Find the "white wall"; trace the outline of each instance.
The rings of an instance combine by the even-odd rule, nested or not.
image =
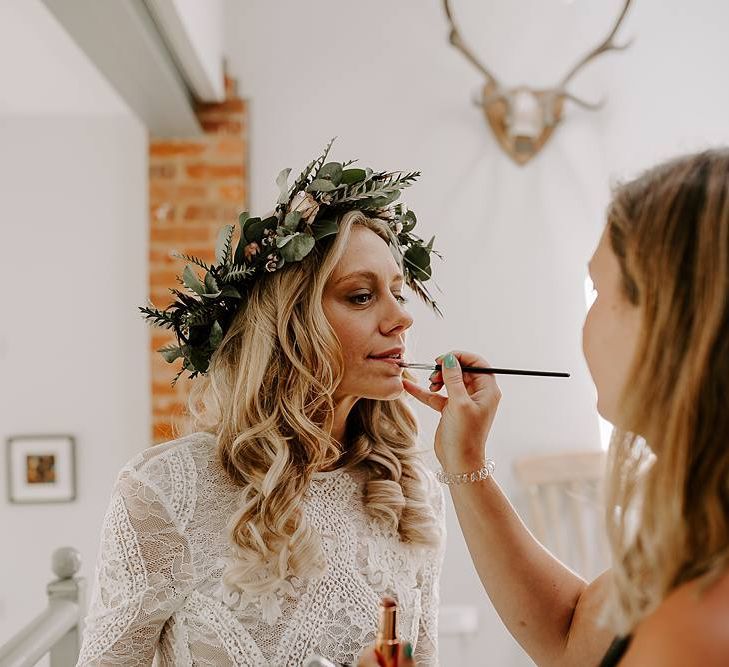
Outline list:
[[[437,0],[346,2],[328,0],[294,3],[283,0],[227,0],[227,45],[230,72],[239,79],[241,93],[251,100],[252,210],[269,210],[276,195],[274,179],[281,167],[301,168],[331,136],[339,135],[333,157],[357,157],[372,167],[423,170],[422,180],[405,197],[419,217],[422,236],[434,233],[447,261],[435,268],[446,318],[439,322],[416,304],[415,356],[423,362],[455,346],[478,350],[495,364],[571,370],[572,380],[501,379],[504,396],[488,453],[497,460],[497,478],[520,507],[521,499],[510,472],[512,459],[528,453],[600,446],[593,389],[580,353],[580,330],[584,312],[584,269],[601,230],[611,179],[628,175],[674,153],[729,140],[729,88],[725,85],[729,48],[725,35],[729,5],[708,0],[637,0],[621,33],[637,39],[628,53],[607,55],[577,76],[572,90],[590,99],[609,96],[609,104],[597,114],[570,107],[568,119],[534,163],[519,169],[501,152],[470,99],[480,84],[479,75],[447,43],[444,16]],[[466,39],[503,81],[544,86],[555,83],[583,52],[603,37],[622,3],[584,0],[570,4],[556,0],[452,0]],[[470,649],[482,664],[517,665],[530,664],[500,624],[475,577],[454,517],[450,512],[448,554],[441,587],[444,604],[477,604],[481,615],[481,633]],[[430,440],[435,420],[421,409],[425,440]],[[455,653],[448,654],[443,664],[453,664]]]
[[[0,318],[0,440],[5,458],[5,438],[18,434],[71,433],[77,438],[77,500],[67,504],[19,505],[8,503],[4,460],[0,480],[0,530],[3,538],[0,559],[0,645],[46,606],[45,585],[51,580],[50,555],[55,548],[69,544],[81,550],[84,576],[92,578],[101,524],[114,478],[121,465],[150,442],[147,327],[135,311],[147,296],[147,136],[143,128],[35,0],[19,2],[0,0],[0,61],[33,78],[32,86],[21,76],[3,78],[0,111],[0,262],[4,283],[2,314]]]

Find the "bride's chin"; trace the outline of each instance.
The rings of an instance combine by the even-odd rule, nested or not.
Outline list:
[[[388,401],[392,401],[396,400],[402,396],[405,392],[404,388],[402,384],[401,378],[396,378],[396,381],[393,381],[393,387],[391,391],[382,391],[380,396],[377,397],[378,400]]]

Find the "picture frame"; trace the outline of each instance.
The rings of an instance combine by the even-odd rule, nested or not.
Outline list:
[[[72,502],[76,497],[75,437],[68,435],[19,435],[7,437],[6,448],[8,501],[12,503],[20,504],[33,503],[51,503]]]

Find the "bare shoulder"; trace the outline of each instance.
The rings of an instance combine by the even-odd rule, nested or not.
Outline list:
[[[729,663],[729,570],[709,587],[702,589],[698,583],[690,582],[681,586],[669,595],[656,611],[639,624],[634,634],[634,638],[621,666],[634,667],[654,664],[669,667],[700,664],[704,667],[726,667]]]

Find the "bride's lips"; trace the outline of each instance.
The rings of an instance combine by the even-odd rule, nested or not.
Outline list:
[[[369,355],[367,358],[368,360],[384,362],[398,367],[403,358],[404,352],[404,348],[400,347],[394,347],[394,348]]]

